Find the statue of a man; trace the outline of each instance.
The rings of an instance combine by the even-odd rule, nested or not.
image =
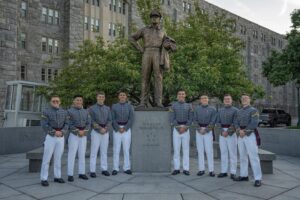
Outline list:
[[[151,22],[152,24],[141,29],[129,37],[129,40],[133,45],[136,49],[143,53],[142,64],[142,74],[141,97],[141,101],[139,107],[140,108],[146,107],[148,103],[150,94],[150,85],[151,75],[153,71],[154,77],[154,98],[155,106],[163,108],[162,102],[163,80],[163,70],[167,68],[169,64],[168,55],[168,51],[176,49],[175,41],[168,37],[167,37],[165,33],[160,26],[161,15],[160,12],[154,10],[150,14]],[[141,38],[144,43],[144,47],[140,46],[138,42]]]

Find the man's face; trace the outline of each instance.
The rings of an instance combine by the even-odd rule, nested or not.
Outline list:
[[[98,95],[97,96],[97,103],[101,105],[104,104],[105,100],[105,95],[100,94]]]
[[[209,100],[208,96],[204,95],[203,94],[200,98],[200,103],[203,105],[208,105]]]
[[[224,105],[229,106],[233,105],[232,104],[232,97],[230,96],[225,96],[223,100]]]
[[[181,102],[184,102],[186,97],[186,95],[185,91],[179,91],[177,94],[177,100]]]
[[[152,24],[159,24],[160,22],[160,17],[156,16],[152,16],[151,19]]]
[[[52,97],[50,103],[52,107],[59,108],[61,101],[60,103],[60,98],[58,97]]]
[[[126,102],[127,98],[127,97],[126,93],[120,92],[122,93],[119,93],[118,97],[120,102],[122,103]]]
[[[247,106],[250,105],[251,100],[249,96],[245,95],[242,95],[241,100],[243,106]]]
[[[81,97],[76,97],[73,101],[73,105],[78,108],[81,108],[83,105],[83,98]]]

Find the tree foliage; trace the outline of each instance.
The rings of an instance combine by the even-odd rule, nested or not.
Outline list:
[[[164,15],[162,24],[168,35],[176,40],[178,50],[170,55],[172,70],[168,73],[164,73],[164,98],[163,102],[166,106],[176,97],[176,93],[179,88],[183,88],[187,91],[190,101],[195,100],[199,94],[204,92],[216,97],[220,97],[226,93],[231,93],[235,99],[242,93],[246,92],[261,97],[263,93],[262,89],[247,79],[240,52],[243,47],[242,42],[237,38],[233,36],[234,28],[234,21],[226,18],[224,14],[218,14],[211,16],[202,12],[199,6],[195,3],[195,12],[186,18],[179,22],[174,22]],[[131,97],[131,101],[138,103],[140,94],[140,86],[141,54],[136,51],[129,43],[127,39],[119,38],[114,43],[109,43],[108,48],[100,37],[95,44],[90,41],[85,41],[78,51],[72,52],[68,54],[67,59],[71,59],[71,62],[64,68],[62,72],[54,81],[50,83],[50,87],[43,92],[55,93],[61,96],[65,104],[69,104],[73,95],[79,93],[84,95],[87,100],[91,102],[95,100],[95,92],[101,90],[106,92],[110,102],[115,99],[116,93],[119,89],[126,89]],[[138,11],[145,24],[148,24],[149,14],[153,8],[162,12],[160,6],[161,0],[137,0]]]
[[[291,81],[295,81],[300,82],[300,30],[299,32],[300,24],[300,9],[292,11],[294,12],[291,15],[292,26],[292,30],[288,33],[286,37],[288,42],[287,46],[280,52],[273,51],[267,61],[263,63],[263,75],[275,86],[285,85],[287,83]]]

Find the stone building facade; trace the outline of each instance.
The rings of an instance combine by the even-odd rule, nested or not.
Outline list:
[[[142,26],[142,22],[137,11],[135,0],[12,0],[2,0],[0,3],[0,127],[2,126],[3,120],[3,115],[6,93],[6,82],[13,80],[22,80],[40,83],[46,83],[57,75],[59,71],[64,65],[62,58],[62,52],[69,50],[75,50],[86,39],[95,40],[97,36],[102,36],[105,41],[112,41],[120,34],[127,36],[130,31],[129,27],[133,23],[138,26]],[[201,0],[199,2],[205,12],[213,13],[217,11],[225,12],[228,16],[236,19],[236,36],[245,41],[246,46],[242,53],[247,68],[249,77],[254,83],[262,85],[266,91],[266,98],[256,103],[267,106],[276,105],[274,106],[282,107],[294,115],[296,106],[296,93],[294,84],[289,84],[283,87],[273,88],[261,74],[262,67],[262,63],[270,53],[272,49],[281,50],[286,44],[283,35],[274,32],[206,2]],[[192,0],[162,0],[163,9],[165,14],[169,15],[175,22],[187,16],[194,9]]]

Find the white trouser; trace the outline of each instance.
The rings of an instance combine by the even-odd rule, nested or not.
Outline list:
[[[237,137],[235,133],[234,134],[230,136],[224,137],[220,135],[219,140],[221,156],[221,173],[228,173],[228,162],[230,160],[230,173],[232,174],[236,174],[237,164]],[[227,128],[224,128],[223,131],[227,131]],[[229,156],[229,160],[228,159],[228,154]]]
[[[256,141],[256,137],[254,133],[252,133],[248,136],[244,136],[243,138],[239,137],[238,140],[238,146],[240,158],[240,176],[245,177],[249,176],[248,175],[248,155],[249,157],[251,166],[255,180],[261,180],[262,178],[262,174],[261,170],[260,161],[258,154],[258,149]]]
[[[44,150],[40,176],[41,180],[47,180],[48,178],[49,166],[52,155],[54,154],[54,178],[61,178],[61,159],[64,149],[64,137],[53,137],[47,134],[47,135],[44,142]]]
[[[73,135],[75,134],[70,133],[68,140],[68,176],[73,176],[74,172],[74,166],[75,158],[78,151],[78,173],[81,174],[85,174],[85,157],[87,141],[87,137],[86,136],[80,137]]]
[[[97,133],[95,130],[92,130],[91,135],[91,145],[90,164],[90,172],[96,172],[96,164],[97,156],[100,148],[100,167],[102,171],[107,171],[108,166],[107,163],[107,153],[109,142],[109,134],[108,132],[104,134]]]
[[[196,131],[196,142],[198,154],[198,165],[199,171],[205,171],[204,154],[204,150],[206,153],[206,154],[208,165],[209,172],[213,172],[214,170],[213,150],[213,136],[212,131],[209,132],[203,135]]]
[[[173,130],[173,145],[174,153],[173,158],[174,166],[174,170],[180,170],[180,153],[181,147],[182,145],[183,157],[182,163],[183,169],[189,171],[189,157],[190,139],[190,134],[189,130],[188,130],[182,134],[179,134],[179,133],[175,127]]]
[[[130,162],[130,154],[131,136],[131,131],[129,128],[128,130],[122,133],[113,131],[113,169],[119,171],[119,156],[121,148],[121,144],[123,147],[124,162],[123,169],[125,171],[131,169]]]

